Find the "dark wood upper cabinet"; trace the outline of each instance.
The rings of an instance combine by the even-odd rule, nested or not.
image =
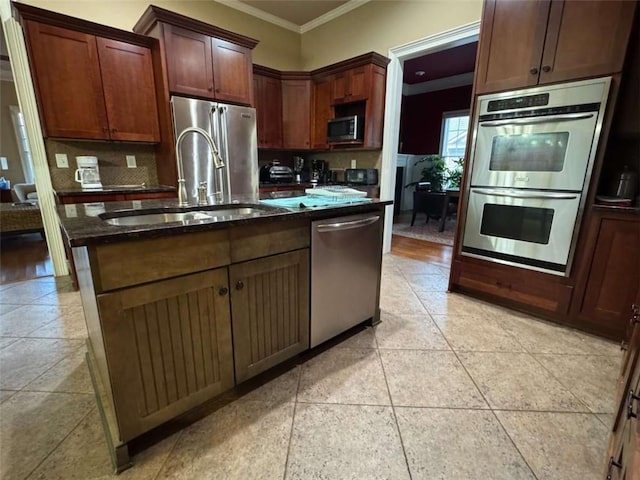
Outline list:
[[[327,140],[327,122],[333,117],[332,96],[332,77],[327,78],[314,80],[313,93],[313,108],[311,141],[313,149],[323,149],[328,147]]]
[[[167,61],[167,73],[170,91],[174,93],[212,99],[214,98],[214,77],[213,73],[211,40],[209,36],[171,25],[164,25],[164,38]]]
[[[622,71],[627,45],[633,20],[636,1],[595,1],[581,2],[552,0],[540,75],[540,83],[548,83],[609,74]]]
[[[537,1],[486,0],[482,17],[477,69],[475,77],[476,93],[483,93],[532,86],[538,83],[540,64],[549,13],[550,2],[545,0]]]
[[[368,92],[371,79],[370,80],[371,65],[364,65],[355,68],[349,69],[334,75],[332,88],[333,92],[333,103],[344,103],[360,101],[368,99]]]
[[[153,71],[150,49],[110,39],[97,38],[97,42],[105,101],[109,126],[109,131],[111,140],[155,142],[159,140],[159,131]]]
[[[252,49],[257,45],[258,41],[165,9],[150,5],[133,28],[135,32],[157,38],[164,46],[164,52],[169,93],[244,105],[253,105]]]
[[[14,3],[14,8],[21,18],[28,46],[29,59],[45,137],[102,140],[160,142],[155,80],[150,47],[156,42],[150,38],[40,9],[32,6]]]
[[[212,38],[213,73],[214,77],[214,96],[217,100],[250,105],[253,105],[252,60],[251,49],[220,39]]]
[[[477,94],[528,87],[541,84],[613,74],[622,70],[636,2],[618,1],[597,1],[579,2],[560,0],[538,0],[525,2],[509,0],[486,0],[483,15],[475,82]]]
[[[310,128],[311,124],[310,117],[311,80],[288,80],[282,80],[282,108],[283,130],[283,148],[288,149],[310,149]]]
[[[257,122],[257,126],[258,148],[282,148],[282,87],[280,79],[254,73],[254,93]]]
[[[31,64],[45,136],[66,138],[109,139],[109,130],[95,36],[80,32],[27,20],[25,24],[30,50]]]

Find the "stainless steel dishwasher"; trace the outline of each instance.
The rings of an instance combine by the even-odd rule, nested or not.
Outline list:
[[[383,214],[376,212],[365,214],[348,216],[312,222],[311,241],[311,307],[310,346],[314,347],[364,321],[377,316],[379,299],[378,295],[381,267]]]

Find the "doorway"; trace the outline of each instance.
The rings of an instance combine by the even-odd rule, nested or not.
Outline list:
[[[381,199],[393,199],[396,191],[396,171],[398,164],[398,155],[400,143],[400,126],[405,62],[421,57],[468,44],[478,41],[480,21],[424,38],[403,46],[394,48],[389,51],[390,61],[387,72],[387,80],[383,146],[381,168]],[[394,212],[395,206],[387,206],[385,218],[384,241],[383,248],[384,252],[389,252],[391,248]],[[409,173],[405,170],[405,176]]]

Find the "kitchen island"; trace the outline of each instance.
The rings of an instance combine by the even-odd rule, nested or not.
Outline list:
[[[242,202],[225,206],[197,206],[179,209],[176,200],[162,200],[104,203],[105,211],[98,216],[80,203],[71,217],[63,206],[59,207],[60,220],[75,261],[89,338],[87,357],[115,469],[120,471],[130,466],[128,443],[146,432],[222,394],[236,385],[309,349],[311,270],[310,254],[312,221],[376,212],[383,221],[385,206],[392,203],[374,200],[334,206],[281,208]],[[374,321],[379,318],[380,267],[378,275]]]

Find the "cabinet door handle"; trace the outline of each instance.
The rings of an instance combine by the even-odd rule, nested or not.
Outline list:
[[[213,92],[213,86],[211,85],[206,89],[211,92],[212,90]]]
[[[538,69],[537,67],[533,67],[530,69],[530,73],[533,75],[538,74]]]
[[[628,396],[627,399],[627,419],[633,418],[637,418],[637,413],[633,412],[634,402],[636,400],[640,400],[640,396],[636,395],[633,390],[629,390]]]
[[[542,71],[546,73],[551,71],[551,67],[549,65],[545,65],[542,67]]]
[[[240,279],[236,284],[236,290],[242,290],[244,288],[244,284]]]
[[[228,289],[225,287],[221,287],[218,292],[220,296],[224,296],[228,293]]]
[[[613,467],[615,467],[621,469],[622,467],[623,466],[621,462],[615,461],[613,457],[610,457],[610,459],[608,465],[606,480],[611,480],[612,478],[612,471]]]

